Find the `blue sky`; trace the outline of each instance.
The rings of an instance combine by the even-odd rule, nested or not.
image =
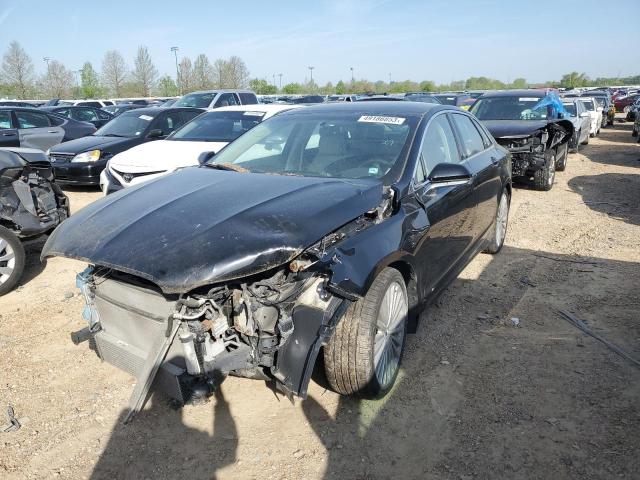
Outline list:
[[[61,60],[68,68],[77,69],[88,60],[99,70],[104,51],[111,49],[122,51],[130,66],[138,44],[146,44],[160,73],[176,74],[170,46],[179,46],[181,55],[194,57],[203,52],[211,59],[238,55],[246,62],[252,77],[272,79],[273,74],[283,73],[283,84],[306,79],[312,64],[315,82],[349,80],[353,66],[356,78],[392,80],[432,80],[441,83],[473,76],[488,76],[506,81],[521,76],[532,82],[554,79],[569,71],[586,72],[590,77],[640,74],[640,0],[487,1],[483,0],[406,0],[226,1],[80,1],[0,0],[0,51],[12,40],[19,41],[32,57],[39,72],[44,70],[43,56]]]

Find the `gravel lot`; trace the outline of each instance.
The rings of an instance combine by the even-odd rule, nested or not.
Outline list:
[[[423,317],[416,334],[409,337],[403,368],[393,391],[381,401],[348,400],[323,389],[321,378],[311,384],[309,399],[292,404],[257,381],[229,378],[210,402],[173,411],[164,397],[155,396],[141,415],[128,427],[121,424],[134,379],[99,360],[85,345],[73,346],[68,333],[83,326],[80,316],[83,301],[75,294],[74,275],[84,267],[73,260],[53,259],[45,267],[37,260],[41,241],[31,245],[28,269],[20,289],[0,299],[0,408],[11,403],[24,426],[17,432],[0,433],[0,477],[7,479],[37,478],[156,479],[166,478],[221,479],[267,478],[406,479],[586,479],[637,478],[640,471],[640,369],[559,317],[557,309],[569,310],[600,334],[640,360],[640,147],[632,141],[628,122],[606,130],[569,159],[567,171],[558,173],[553,191],[544,193],[521,187],[514,191],[507,243],[500,256],[479,255]],[[74,211],[99,197],[98,192],[68,191]]]

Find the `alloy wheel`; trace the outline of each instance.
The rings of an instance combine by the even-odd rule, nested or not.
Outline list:
[[[506,235],[508,219],[509,205],[508,198],[506,192],[503,192],[501,197],[500,202],[498,209],[496,221],[496,229],[495,233],[496,237],[496,245],[501,246],[504,241]]]
[[[15,269],[15,253],[13,249],[6,240],[0,237],[0,285],[4,283],[9,280]]]
[[[397,282],[393,282],[389,286],[381,302],[377,318],[377,329],[374,340],[374,367],[377,380],[383,389],[387,388],[392,381],[399,366],[405,335],[406,322],[408,313],[408,302],[404,290]]]

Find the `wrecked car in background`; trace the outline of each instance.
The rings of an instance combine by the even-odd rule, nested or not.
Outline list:
[[[567,159],[569,142],[574,134],[574,127],[560,99],[555,92],[548,90],[507,90],[486,93],[478,98],[470,110],[486,127],[499,143],[512,153],[512,175],[527,180],[533,179],[536,190],[550,190],[554,183],[555,171],[564,169]]]
[[[92,203],[55,230],[44,247],[42,257],[63,256],[91,264],[76,279],[87,303],[83,315],[89,326],[73,335],[74,342],[87,341],[100,357],[139,378],[130,403],[132,414],[141,407],[152,384],[182,403],[207,395],[228,374],[269,380],[289,396],[304,396],[321,346],[329,384],[337,393],[381,397],[393,386],[400,365],[408,324],[414,322],[422,307],[435,298],[479,251],[497,253],[504,243],[511,191],[509,155],[471,115],[455,107],[413,102],[343,102],[287,111],[256,125],[202,166],[190,167],[112,194]]]
[[[44,152],[35,149],[17,148],[0,148],[0,296],[14,288],[20,279],[25,265],[25,252],[22,244],[22,240],[34,238],[50,231],[69,216],[69,206],[67,198],[55,183],[51,166]]]

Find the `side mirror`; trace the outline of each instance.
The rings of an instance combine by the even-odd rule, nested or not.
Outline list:
[[[151,129],[147,135],[147,138],[159,138],[165,135],[161,129],[152,129],[152,131]]]
[[[441,163],[436,165],[428,177],[430,182],[435,185],[460,184],[469,182],[472,177],[471,173],[466,166],[456,163]]]
[[[210,151],[208,152],[204,152],[199,155],[198,160],[198,164],[202,165],[209,161],[209,160],[215,156],[216,152]]]

